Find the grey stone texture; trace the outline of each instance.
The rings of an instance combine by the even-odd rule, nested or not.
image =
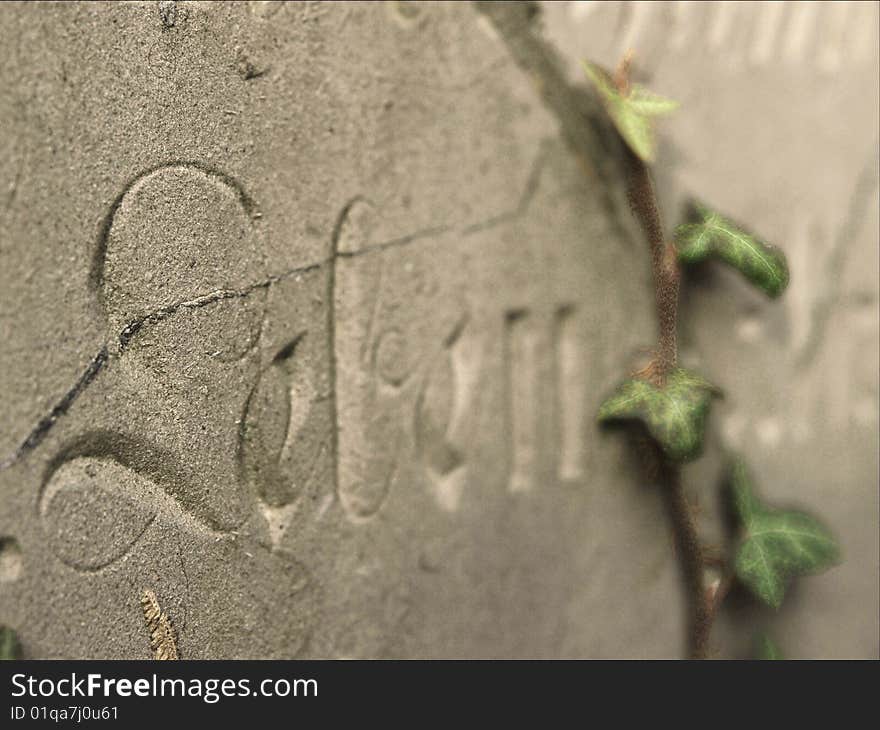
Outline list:
[[[597,405],[654,338],[649,258],[623,200],[617,145],[577,69],[581,56],[609,64],[632,45],[639,75],[683,106],[663,127],[656,176],[670,229],[685,199],[698,195],[786,250],[793,285],[780,302],[768,302],[719,266],[699,270],[683,293],[683,359],[725,388],[707,458],[685,471],[707,540],[721,539],[715,496],[726,449],[746,451],[769,499],[822,513],[841,539],[846,560],[827,574],[802,581],[776,616],[735,596],[715,634],[720,656],[746,656],[754,629],[767,628],[790,657],[878,656],[877,6],[653,3],[133,3],[0,7],[0,394],[0,621],[17,629],[28,657],[148,658],[151,654],[139,596],[151,589],[176,627],[182,658],[405,657],[673,657],[682,653],[684,601],[662,500],[645,480],[624,439],[594,426]]]

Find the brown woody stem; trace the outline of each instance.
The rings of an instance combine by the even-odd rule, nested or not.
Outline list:
[[[642,228],[650,247],[658,324],[658,343],[653,363],[653,380],[658,387],[663,385],[668,374],[677,365],[677,314],[680,279],[681,275],[673,245],[665,241],[652,181],[646,164],[627,148],[625,152],[627,160],[628,194],[631,207]]]
[[[705,555],[698,536],[692,510],[683,489],[680,468],[666,459],[657,443],[646,436],[635,442],[644,459],[644,464],[649,481],[659,485],[662,489],[668,514],[672,524],[676,548],[688,601],[688,657],[694,659],[704,659],[708,653],[710,631],[717,609],[727,590],[726,584],[713,596],[707,595],[704,579]]]
[[[651,363],[642,374],[657,387],[664,387],[668,374],[677,366],[677,325],[678,303],[681,274],[674,245],[665,241],[658,205],[649,169],[641,159],[625,146],[628,197],[632,210],[644,233],[650,247],[658,324],[658,344]],[[688,653],[690,658],[702,659],[707,657],[711,626],[726,589],[707,597],[704,578],[705,560],[692,512],[682,486],[680,467],[668,461],[655,442],[646,442],[644,448],[647,455],[649,472],[662,486],[675,536],[676,546],[688,598]],[[629,86],[630,53],[617,70],[615,81],[621,93],[626,93]]]
[[[701,546],[690,506],[682,486],[680,469],[664,460],[662,472],[662,483],[668,511],[672,522],[681,569],[688,596],[688,654],[691,659],[705,659],[708,653],[710,632],[714,615],[714,600],[711,604],[706,592],[704,581],[704,565]]]

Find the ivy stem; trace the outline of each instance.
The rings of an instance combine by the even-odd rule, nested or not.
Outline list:
[[[704,580],[704,564],[702,550],[693,515],[682,485],[680,468],[670,464],[658,453],[661,464],[661,480],[668,510],[673,527],[677,552],[688,598],[688,654],[691,659],[705,659],[708,652],[709,638],[714,615],[714,601],[710,602],[706,592]]]
[[[650,247],[655,293],[656,310],[658,319],[658,345],[650,368],[649,379],[660,388],[665,384],[666,376],[677,365],[677,323],[679,288],[681,275],[674,246],[664,240],[662,225],[653,185],[647,165],[627,147],[625,151],[626,159],[629,201],[633,212],[642,228]]]
[[[659,387],[663,387],[669,373],[677,366],[677,327],[678,303],[681,274],[674,245],[665,240],[658,204],[648,166],[624,144],[628,199],[632,210],[644,233],[650,248],[658,325],[658,344],[650,365],[638,374]],[[645,447],[650,475],[661,484],[674,532],[675,542],[688,600],[688,656],[693,659],[703,659],[707,656],[711,627],[723,594],[713,597],[707,596],[704,577],[705,565],[704,552],[699,539],[691,507],[683,489],[680,467],[666,459],[660,448],[653,441],[646,441]],[[621,93],[627,93],[632,54],[626,54],[613,79]]]
[[[688,603],[688,657],[692,659],[705,659],[708,653],[711,627],[719,606],[729,587],[725,584],[720,586],[713,596],[707,594],[705,583],[705,552],[700,542],[692,510],[683,488],[680,468],[666,458],[658,445],[645,434],[635,442],[643,458],[649,481],[660,486],[672,525],[675,544],[675,552],[678,557]]]

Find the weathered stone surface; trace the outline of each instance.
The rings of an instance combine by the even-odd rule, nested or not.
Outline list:
[[[549,43],[565,48],[555,7],[545,8],[548,42],[511,7],[487,13],[466,3],[251,3],[4,5],[0,11],[0,166],[4,180],[0,202],[0,393],[0,621],[18,629],[28,657],[150,657],[149,637],[138,601],[149,588],[177,628],[181,657],[410,657],[676,656],[683,646],[679,579],[661,503],[630,461],[625,443],[599,434],[592,416],[637,349],[653,339],[648,263],[601,151],[602,132],[579,113],[592,103],[554,64]],[[789,335],[794,310],[767,307],[720,275],[723,296],[688,309],[688,344],[738,400],[728,407],[725,434],[749,433],[747,418],[776,418],[786,441],[759,464],[774,492],[827,508],[849,554],[868,555],[804,586],[802,603],[786,620],[808,655],[861,654],[876,649],[876,509],[876,419],[872,410],[843,430],[804,413],[815,434],[789,446],[790,400],[818,397],[823,376],[793,382]],[[764,201],[788,195],[803,208],[797,189],[735,165],[777,144],[766,123],[805,101],[795,92],[749,123],[755,151],[699,148],[706,124],[727,122],[731,114],[706,117],[694,64],[679,63],[679,87],[657,87],[698,110],[672,133],[682,151],[660,163],[676,195],[697,181],[717,205],[743,217],[785,248],[787,226]],[[852,348],[876,343],[875,298],[861,308],[865,336],[838,338]],[[851,392],[877,397],[876,367],[864,362]],[[852,500],[831,500],[832,483],[814,479],[817,462]],[[831,189],[853,169],[829,153]],[[752,317],[725,339],[718,325],[745,311]],[[851,233],[876,259],[868,222]],[[793,142],[787,164],[803,164],[803,146]],[[853,629],[836,638],[834,616],[844,616]],[[780,81],[770,78],[763,94],[773,100]],[[737,179],[741,200],[720,182]],[[848,132],[845,148],[866,155]],[[835,589],[855,598],[831,602]]]

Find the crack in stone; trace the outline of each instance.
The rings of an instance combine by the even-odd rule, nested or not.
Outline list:
[[[453,226],[444,225],[426,228],[404,236],[351,252],[335,252],[322,260],[281,272],[237,290],[216,290],[194,298],[170,304],[136,319],[125,325],[117,337],[118,343],[115,355],[123,354],[134,338],[147,327],[166,319],[182,309],[197,309],[222,300],[244,298],[258,290],[267,288],[290,277],[314,271],[333,264],[340,258],[350,259],[404,246],[454,230]],[[42,443],[59,418],[66,414],[77,399],[109,363],[111,353],[105,342],[75,383],[37,424],[18,447],[0,463],[0,471],[4,471],[17,463]],[[496,216],[482,223],[475,224],[471,227],[487,228],[516,216]],[[528,187],[522,199],[527,201],[533,194],[528,192]],[[523,210],[517,210],[516,215],[522,214]]]
[[[477,1],[473,4],[495,27],[517,65],[525,72],[534,77],[545,105],[558,119],[564,137],[588,171],[598,176],[601,201],[625,240],[631,241],[632,234],[622,223],[620,196],[620,179],[612,164],[622,156],[620,143],[593,96],[569,84],[550,45],[536,35],[533,29],[540,7],[532,2],[511,4]],[[352,252],[333,251],[330,256],[317,262],[277,274],[238,290],[217,290],[192,299],[168,305],[128,323],[118,335],[118,354],[122,353],[144,327],[163,320],[184,308],[198,308],[226,299],[241,298],[290,277],[334,264],[338,258],[352,258],[403,246],[454,230],[450,225],[426,228],[406,236]],[[75,383],[37,424],[18,447],[0,463],[0,471],[10,468],[38,446],[54,426],[109,362],[110,354],[105,342]],[[515,209],[467,226],[460,233],[466,235],[510,221],[524,214],[536,192],[544,160],[543,154],[539,152],[519,202]],[[185,163],[235,186],[247,211],[251,212],[255,206],[238,185],[217,171],[197,163]],[[148,171],[133,180],[117,197],[104,223],[104,229],[108,228],[123,196]],[[100,283],[100,270],[94,265],[91,277],[93,283]]]
[[[475,9],[489,19],[508,49],[516,64],[531,78],[546,108],[558,121],[562,135],[589,177],[598,178],[597,193],[601,204],[622,240],[630,245],[635,245],[633,232],[625,225],[627,206],[620,169],[625,156],[621,141],[608,120],[597,98],[586,90],[568,83],[562,64],[551,44],[541,38],[536,29],[540,6],[535,2],[501,3],[484,0],[474,0]]]
[[[21,459],[24,455],[38,446],[43,440],[59,418],[66,414],[69,409],[78,397],[98,375],[108,361],[108,351],[106,345],[100,349],[80,376],[74,385],[38,423],[14,452],[0,463],[0,471],[7,469]]]
[[[484,221],[473,224],[464,228],[461,232],[465,236],[490,229],[500,224],[518,219],[527,213],[530,206],[537,193],[541,177],[546,161],[549,144],[549,140],[545,139],[540,144],[527,179],[525,187],[516,205],[512,210],[499,214]]]
[[[8,190],[5,205],[5,210],[9,210],[14,202],[17,194],[24,165],[24,158],[22,158],[19,164],[14,178]]]
[[[856,181],[846,218],[837,235],[826,265],[828,287],[824,296],[814,303],[811,313],[811,325],[806,340],[795,358],[795,369],[801,369],[810,364],[815,357],[823,341],[832,313],[841,300],[841,289],[844,267],[847,255],[851,250],[851,245],[869,212],[873,194],[878,184],[878,177],[876,161],[880,148],[880,143],[875,143],[872,153],[868,157],[868,163]]]

